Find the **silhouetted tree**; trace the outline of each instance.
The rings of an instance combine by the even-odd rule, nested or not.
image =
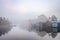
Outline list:
[[[0,17],[0,37],[3,33],[4,35],[6,31],[7,33],[11,28],[11,23],[6,19],[2,17]]]

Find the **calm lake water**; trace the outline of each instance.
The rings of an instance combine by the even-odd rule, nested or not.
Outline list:
[[[60,38],[60,34],[58,34],[56,38],[52,38],[51,36],[48,36],[48,34],[44,37],[39,37],[41,36],[37,35],[38,34],[34,32],[30,32],[27,30],[23,29],[19,27],[14,27],[7,33],[5,33],[5,35],[0,36],[0,40],[59,40]]]

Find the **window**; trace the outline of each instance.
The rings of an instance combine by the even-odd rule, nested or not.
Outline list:
[[[58,29],[57,31],[57,28],[52,28],[52,32],[55,33],[57,33]]]
[[[53,22],[52,25],[52,27],[58,27],[58,23],[57,22]]]

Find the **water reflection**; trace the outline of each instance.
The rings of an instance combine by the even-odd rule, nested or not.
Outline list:
[[[60,34],[59,33],[57,37],[53,39],[51,36],[50,38],[47,34],[45,37],[41,37],[38,35],[36,34],[38,33],[32,32],[27,31],[29,30],[22,29],[19,27],[13,27],[9,32],[4,35],[3,34],[0,38],[0,40],[59,40],[60,38],[59,39]]]
[[[27,30],[19,28],[20,27],[13,27],[9,32],[4,35],[1,36],[0,39],[5,40],[5,39],[8,40],[40,40],[40,38],[36,33],[27,31]]]

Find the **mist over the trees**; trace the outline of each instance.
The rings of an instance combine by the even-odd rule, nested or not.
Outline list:
[[[11,22],[7,19],[3,17],[0,17],[0,36],[8,32],[12,27]]]
[[[25,40],[23,39],[30,40],[51,40],[49,39],[54,40],[59,40],[60,38],[59,39],[60,35],[59,33],[55,39],[51,39],[53,38],[49,36],[48,35],[44,30],[47,30],[45,28],[45,24],[44,27],[42,24],[47,21],[47,23],[50,21],[52,20],[50,19],[54,19],[50,16],[55,15],[57,18],[59,23],[60,21],[60,0],[0,0],[0,39],[6,39],[10,40],[8,39],[14,40],[12,39],[16,40],[14,39],[18,40],[16,39],[22,40],[20,39]],[[39,26],[40,24],[40,28]],[[42,29],[43,27],[44,29]]]

